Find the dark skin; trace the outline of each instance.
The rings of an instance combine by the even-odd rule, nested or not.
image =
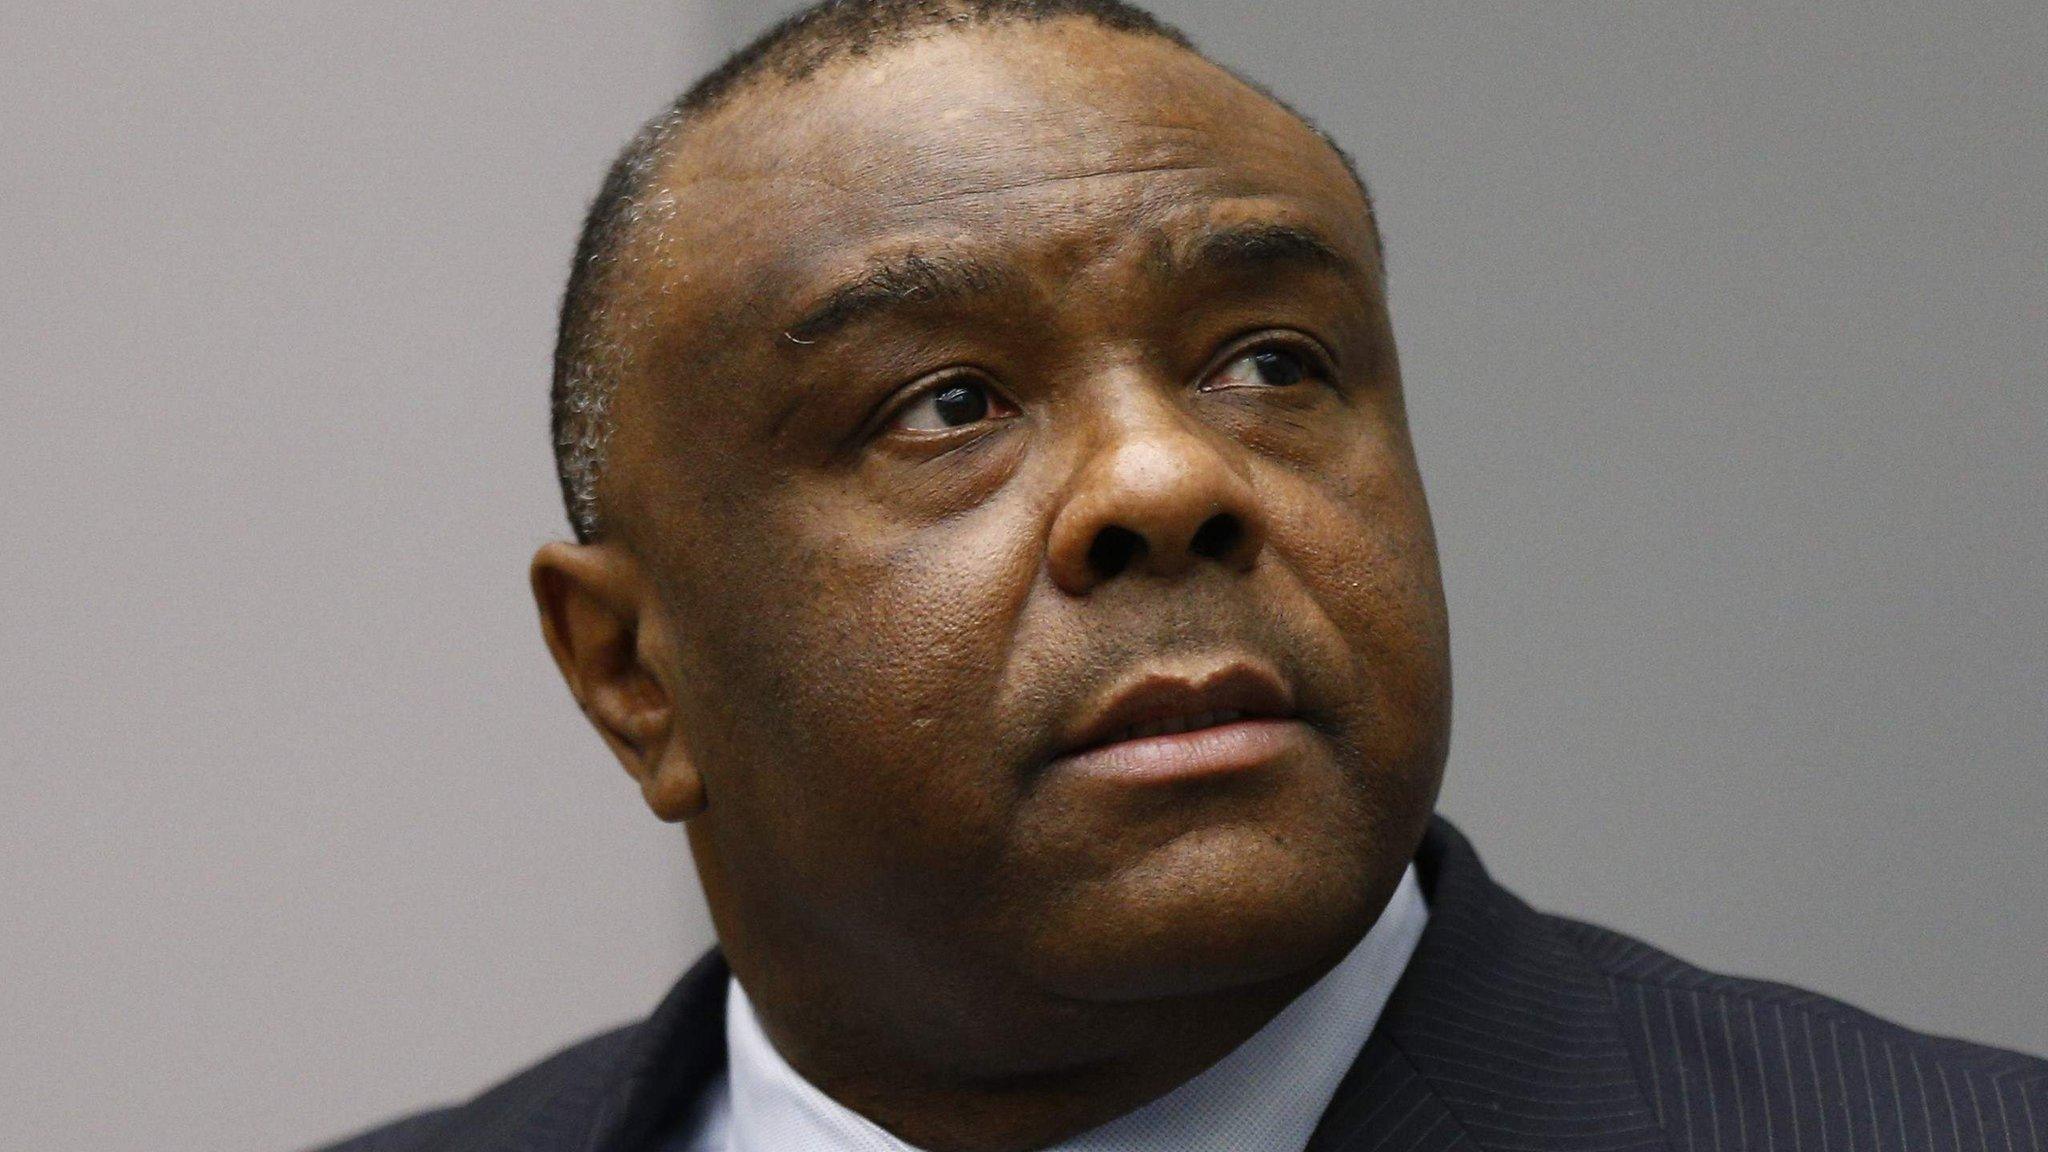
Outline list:
[[[1410,441],[1368,206],[1339,159],[1306,125],[1219,69],[1172,45],[1072,19],[947,32],[829,66],[795,85],[766,79],[689,130],[660,177],[674,207],[647,228],[619,303],[634,340],[601,491],[605,537],[542,547],[531,570],[548,643],[578,700],[660,817],[684,822],[721,942],[777,1049],[810,1082],[914,1145],[939,1152],[1034,1149],[1101,1124],[1171,1090],[1239,1045],[1346,954],[1382,911],[1419,840],[1441,779],[1450,707],[1448,640],[1435,546]],[[1274,669],[1297,697],[1297,738],[1273,762],[1228,776],[1137,787],[1058,770],[1058,740],[1108,689],[1145,670],[1196,676],[1232,659]],[[1113,527],[1144,542],[1121,562],[1096,546]],[[1198,534],[1221,516],[1238,529],[1226,546]]]

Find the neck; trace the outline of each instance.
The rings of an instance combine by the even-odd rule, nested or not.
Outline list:
[[[1326,972],[1327,963],[1309,970],[1243,988],[1159,1001],[1058,1006],[1029,1020],[1016,1015],[973,1013],[926,1040],[916,1038],[906,1016],[884,1019],[871,1012],[845,1014],[806,994],[792,1012],[787,998],[768,992],[766,1005],[752,991],[764,982],[739,974],[763,1030],[780,1055],[811,1085],[917,1148],[935,1152],[1019,1152],[1046,1147],[1132,1111],[1199,1074],[1249,1039]]]
[[[1399,874],[1303,931],[1249,940],[1229,971],[1193,972],[1184,964],[1156,975],[1173,984],[1154,996],[1124,985],[1113,996],[1086,998],[1029,978],[1008,954],[992,949],[988,934],[926,919],[901,924],[880,910],[819,924],[808,906],[750,890],[743,901],[714,852],[706,851],[692,827],[698,870],[724,953],[771,1045],[798,1075],[829,1097],[925,1152],[1019,1152],[1047,1147],[1133,1111],[1198,1075],[1248,1040],[1357,946],[1392,897]]]

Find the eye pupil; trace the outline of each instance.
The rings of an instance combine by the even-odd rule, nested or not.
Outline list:
[[[1251,358],[1261,377],[1270,385],[1285,386],[1300,382],[1305,376],[1304,366],[1298,357],[1280,350],[1265,350],[1253,354]]]
[[[956,385],[939,392],[934,398],[934,405],[940,418],[953,427],[982,419],[987,414],[989,407],[987,395],[978,386]]]

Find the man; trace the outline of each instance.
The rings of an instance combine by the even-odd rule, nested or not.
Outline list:
[[[577,541],[541,548],[531,574],[548,643],[578,702],[661,818],[684,822],[720,939],[649,1020],[574,1047],[471,1102],[360,1137],[348,1149],[1198,1149],[2030,1148],[2048,1138],[2048,1066],[2021,1056],[1917,1035],[1809,993],[1706,974],[1602,929],[1538,915],[1493,884],[1457,832],[1431,816],[1448,745],[1448,637],[1433,537],[1405,421],[1379,234],[1364,185],[1335,146],[1275,99],[1196,54],[1179,35],[1114,0],[859,0],[826,4],[776,28],[703,81],[629,146],[593,207],[565,300],[554,397],[559,464]]]

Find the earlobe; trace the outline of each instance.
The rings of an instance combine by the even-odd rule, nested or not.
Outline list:
[[[547,645],[578,704],[626,770],[637,780],[650,807],[665,821],[683,820],[703,809],[703,788],[678,739],[672,684],[674,664],[659,600],[641,577],[634,559],[623,549],[604,543],[550,542],[535,553],[529,578]]]
[[[672,823],[683,822],[701,813],[706,808],[706,797],[701,776],[683,753],[680,740],[670,740],[664,755],[651,777],[642,780],[642,793],[650,809],[662,820]]]

